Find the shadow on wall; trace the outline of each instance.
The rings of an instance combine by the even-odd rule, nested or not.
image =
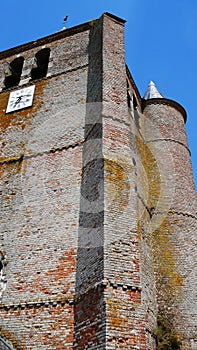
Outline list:
[[[76,276],[76,296],[74,308],[75,328],[74,332],[75,336],[74,343],[74,349],[81,350],[94,344],[95,348],[105,349],[106,332],[105,327],[106,313],[105,309],[104,294],[102,283],[104,272],[104,190],[103,186],[104,172],[104,164],[102,154],[102,49],[102,22],[100,21],[90,29],[89,46],[89,61],[87,91],[86,108],[85,133],[85,142],[83,145],[83,167],[82,172],[78,241]]]

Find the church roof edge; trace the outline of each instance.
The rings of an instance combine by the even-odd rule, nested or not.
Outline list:
[[[22,44],[19,45],[12,48],[7,49],[1,52],[0,53],[0,59],[19,53],[22,51],[26,51],[34,47],[49,43],[53,41],[58,40],[67,36],[69,36],[79,32],[82,32],[91,28],[92,24],[92,20],[88,22],[84,23],[70,28],[61,30],[57,32],[53,33],[41,38]]]
[[[118,22],[122,23],[122,24],[126,23],[126,20],[123,19],[119,17],[108,12],[106,12],[102,15],[106,15],[111,18],[117,21]]]
[[[127,76],[136,94],[138,99],[139,99],[140,102],[141,100],[141,96],[137,86],[128,67],[126,64],[126,70]]]
[[[95,21],[96,21],[100,18],[97,18],[70,28],[60,30],[57,32],[53,33],[41,38],[25,43],[16,46],[11,48],[9,48],[0,52],[0,59],[11,56],[15,54],[21,53],[22,51],[26,51],[32,48],[49,43],[53,41],[61,39],[67,36],[70,36],[74,34],[88,30],[91,28]],[[100,17],[107,16],[116,21],[122,24],[124,24],[126,21],[108,12],[104,12]]]

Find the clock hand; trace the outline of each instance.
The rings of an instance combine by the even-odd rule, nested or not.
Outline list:
[[[20,103],[21,100],[23,96],[19,96],[15,102],[14,106],[15,108],[17,104]]]

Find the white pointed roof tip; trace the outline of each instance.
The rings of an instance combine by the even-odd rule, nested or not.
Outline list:
[[[164,97],[159,91],[155,85],[153,81],[150,81],[150,82],[146,91],[145,96],[144,94],[144,99],[148,100],[146,99],[157,98],[164,98]]]

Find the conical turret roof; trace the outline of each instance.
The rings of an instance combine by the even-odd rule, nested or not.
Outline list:
[[[144,99],[148,100],[146,99],[159,98],[164,98],[164,97],[158,90],[154,83],[155,82],[150,81],[149,85],[148,86],[147,90],[144,96]]]

